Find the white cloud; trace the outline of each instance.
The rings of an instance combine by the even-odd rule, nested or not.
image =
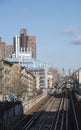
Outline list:
[[[67,29],[66,29],[59,34],[64,35],[70,35],[68,36],[73,35],[77,32],[77,29],[73,28],[69,28]]]
[[[78,37],[74,39],[71,43],[75,45],[81,45],[81,35],[78,36]]]

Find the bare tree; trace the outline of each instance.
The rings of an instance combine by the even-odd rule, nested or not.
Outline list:
[[[4,66],[3,75],[3,92],[4,94],[8,94],[10,92],[11,82],[11,68],[7,66]]]
[[[27,73],[24,68],[21,73],[21,80],[22,92],[25,93],[27,92],[28,84]]]
[[[12,67],[11,74],[12,72],[12,85],[13,91],[15,94],[19,96],[20,94],[21,96],[21,84],[20,80],[21,76],[21,66],[18,64],[14,64]]]

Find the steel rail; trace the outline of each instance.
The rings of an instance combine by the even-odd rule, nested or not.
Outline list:
[[[77,118],[75,109],[72,97],[72,95],[70,95],[71,97],[72,106],[74,114],[76,124],[77,130],[80,130],[79,127]]]
[[[9,129],[12,130],[20,130],[20,128],[28,121],[26,120],[30,120],[30,119],[29,115],[27,115],[22,119],[15,125],[11,128]]]
[[[69,126],[68,121],[68,101],[66,103],[66,130],[68,130],[68,124]],[[65,99],[67,100],[69,99]],[[67,96],[68,98],[68,95]]]
[[[20,124],[26,120],[27,120],[28,116],[26,114],[19,122],[15,121],[18,123],[14,124],[15,125],[11,128],[9,129],[14,130],[19,127],[20,127]]]
[[[60,107],[61,101],[62,100],[61,98],[59,105],[57,106],[57,110],[54,116],[51,126],[49,130],[52,130],[54,125],[55,121],[56,118]]]
[[[21,127],[24,127],[22,126],[25,121],[26,123],[26,120],[28,120],[29,115],[27,115],[24,117],[17,123],[12,127],[9,129],[14,130],[15,130],[20,128],[21,130]],[[41,111],[42,106],[40,109]]]
[[[38,130],[41,130],[48,117],[50,113],[50,111],[49,111],[46,116],[46,118],[44,118],[44,119]],[[51,105],[49,109],[51,109],[53,105],[53,103],[56,101],[54,100],[53,99]]]
[[[57,128],[59,120],[60,115],[62,111],[58,111],[58,114],[56,119],[56,123],[54,129],[55,130],[57,130]],[[63,97],[60,105],[60,108],[64,108],[63,107],[64,98]]]
[[[63,130],[64,118],[64,106],[65,104],[64,103],[67,103],[65,101],[65,97],[63,101],[63,107],[62,105],[63,109],[62,110],[62,115],[61,126],[60,130]]]
[[[31,126],[38,118],[42,112],[42,110],[45,110],[49,104],[53,97],[51,98],[50,99],[47,103],[47,104],[44,105],[46,106],[42,106],[39,110],[39,113],[36,113],[32,119],[23,127],[23,130],[28,130]]]

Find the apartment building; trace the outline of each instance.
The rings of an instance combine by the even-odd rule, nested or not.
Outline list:
[[[5,58],[11,57],[12,53],[13,53],[14,49],[13,45],[7,44],[5,46]]]
[[[0,60],[5,58],[5,42],[1,42],[0,40]]]
[[[13,51],[14,50],[13,45],[9,44],[5,44],[7,43],[1,41],[1,38],[0,40],[0,59],[4,59],[10,57],[11,57],[11,55]]]
[[[23,67],[20,66],[22,65],[17,64],[13,64],[7,61],[3,60],[2,67],[3,65],[2,75],[3,73],[2,82],[2,87],[1,85],[2,91],[4,95],[5,96],[11,93],[13,93],[17,95],[22,95],[24,93],[32,92],[33,94],[36,90],[36,79],[34,75],[28,71]]]
[[[31,36],[27,35],[27,30],[24,28],[20,30],[20,35],[19,36],[15,36],[13,39],[14,48],[14,52],[18,52],[16,51],[21,52],[19,51],[24,52],[32,52],[32,58],[36,59],[36,37],[35,36]]]

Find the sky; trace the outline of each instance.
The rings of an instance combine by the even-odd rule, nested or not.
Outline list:
[[[64,68],[67,73],[69,69],[74,70],[75,70],[81,67],[81,0],[0,0],[0,36],[4,42],[5,42],[9,44],[13,44],[13,37],[20,34],[20,29],[22,28],[26,28],[27,30],[27,35],[32,35],[36,36],[37,54],[37,59],[41,60],[42,61],[46,61],[48,64],[48,66],[53,66],[61,69]]]

